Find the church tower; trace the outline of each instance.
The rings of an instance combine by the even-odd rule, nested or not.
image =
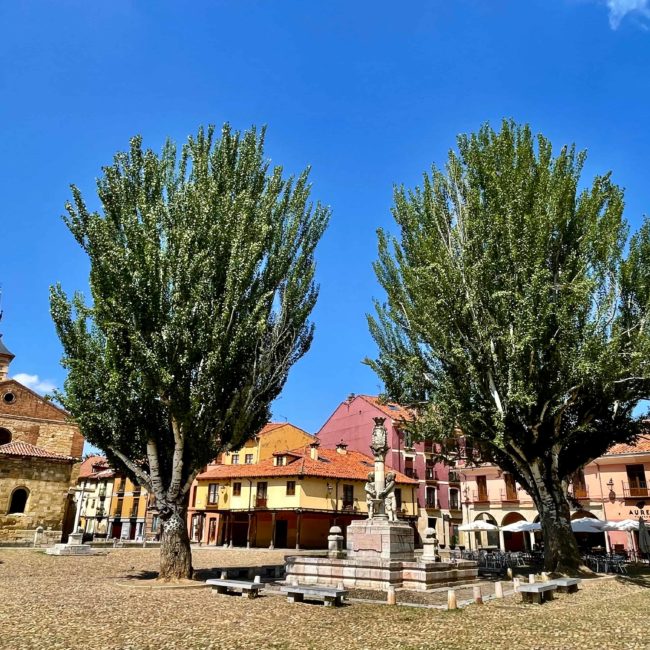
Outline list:
[[[7,349],[2,340],[2,335],[0,332],[0,381],[5,381],[8,377],[8,373],[11,362],[15,357],[11,352]],[[0,322],[2,318],[2,313],[0,311]]]

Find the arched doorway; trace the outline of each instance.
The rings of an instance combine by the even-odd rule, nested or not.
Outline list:
[[[27,488],[22,487],[18,487],[12,493],[9,507],[8,514],[23,514],[26,509],[27,502],[29,495]]]
[[[12,440],[12,436],[11,432],[7,429],[3,428],[0,428],[0,445],[8,444]]]
[[[599,551],[604,552],[607,546],[604,532],[587,532],[578,530],[574,530],[574,534],[579,548],[582,553],[595,552]],[[598,520],[597,516],[590,512],[585,510],[578,510],[571,515],[571,521],[582,519],[589,519]]]
[[[482,546],[499,547],[499,533],[498,528],[494,530],[486,531],[475,531],[475,548],[478,548]],[[474,521],[483,521],[492,524],[497,528],[498,524],[496,520],[491,514],[483,512],[475,517]]]
[[[525,537],[529,534],[522,532],[513,532],[503,531],[504,550],[509,551],[522,552],[526,550],[526,542]],[[525,522],[526,520],[524,516],[517,512],[511,512],[506,514],[502,521],[502,527],[508,525],[521,521]]]

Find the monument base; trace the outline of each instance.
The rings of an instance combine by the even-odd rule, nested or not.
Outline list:
[[[471,561],[459,561],[455,563],[387,560],[380,558],[341,559],[304,556],[287,556],[285,560],[286,580],[288,584],[294,583],[333,586],[341,584],[346,588],[370,589],[386,591],[389,586],[416,591],[425,591],[450,586],[475,582],[478,576],[478,568],[476,563]]]
[[[348,559],[379,559],[396,561],[401,560],[410,561],[414,560],[414,532],[412,527],[407,523],[400,521],[392,522],[385,519],[374,518],[370,519],[352,521],[347,528],[347,539],[346,546]]]
[[[68,537],[69,541],[66,543],[55,544],[54,547],[47,548],[45,552],[49,555],[56,555],[60,556],[65,555],[90,555],[94,554],[94,550],[88,545],[83,544],[82,541],[83,533],[70,533]]]

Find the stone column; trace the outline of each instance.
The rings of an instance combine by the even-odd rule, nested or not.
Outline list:
[[[251,545],[251,536],[252,518],[252,514],[250,511],[248,514],[247,541],[246,545],[247,549],[249,549]]]
[[[301,523],[302,515],[300,511],[297,513],[296,532],[296,550],[300,550],[300,541],[301,527]]]
[[[504,532],[501,530],[499,530],[499,546],[501,551],[505,551],[505,545]]]
[[[276,529],[276,513],[272,511],[272,523],[271,538],[269,546],[269,549],[272,550],[274,549],[274,545]]]
[[[374,456],[374,468],[375,488],[377,496],[385,490],[385,457],[388,450],[387,437],[387,432],[384,424],[385,418],[378,417],[373,419],[375,423],[372,434],[372,441],[370,447]],[[383,519],[388,519],[385,511],[384,498],[375,498],[374,514],[374,518]]]

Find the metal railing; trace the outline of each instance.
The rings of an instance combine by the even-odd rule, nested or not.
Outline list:
[[[639,483],[623,483],[623,493],[625,498],[637,498],[642,497],[646,498],[650,496],[650,492],[647,485]]]
[[[516,491],[512,492],[507,490],[501,490],[500,495],[502,503],[519,503],[519,497]]]

